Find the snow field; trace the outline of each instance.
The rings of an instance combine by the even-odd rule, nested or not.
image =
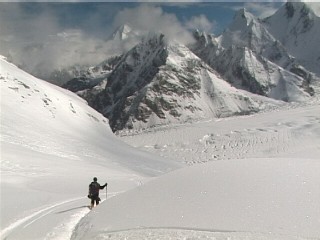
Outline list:
[[[285,239],[292,239],[296,238],[315,239],[319,236],[320,210],[318,203],[320,194],[320,178],[318,177],[320,169],[320,163],[317,159],[273,158],[257,159],[248,159],[210,162],[178,170],[157,178],[142,186],[122,194],[108,201],[95,211],[91,212],[81,220],[72,239],[103,239],[115,231],[142,230],[144,234],[153,233],[152,229],[186,229],[198,231],[203,229],[216,232],[227,231],[234,232],[233,237],[238,234],[249,233],[248,239],[259,239],[259,235],[273,240],[273,235],[280,235]]]
[[[139,185],[150,177],[177,168],[179,164],[167,163],[158,157],[136,150],[114,137],[108,124],[108,120],[88,106],[86,102],[74,94],[29,75],[4,59],[0,57],[1,103],[1,225],[1,239],[43,239],[56,236],[71,236],[71,227],[83,214],[81,207],[88,205],[89,199],[87,200],[88,186],[94,176],[103,184],[108,181],[111,193],[118,193]],[[74,209],[74,211],[67,211],[63,214],[56,214],[58,204],[60,212],[67,209]],[[71,201],[76,198],[85,198],[78,201]]]
[[[144,132],[131,134],[127,132],[120,133],[121,139],[130,144],[136,147],[152,153],[171,159],[179,159],[189,165],[197,163],[202,163],[214,160],[239,159],[257,157],[261,158],[270,157],[305,157],[318,158],[320,150],[319,148],[320,130],[320,107],[318,103],[314,103],[311,105],[288,105],[280,110],[244,116],[213,120],[205,122],[200,122],[196,124],[188,124],[171,127],[162,127]]]
[[[177,125],[164,126],[133,134],[122,132],[120,138],[114,137],[107,125],[107,120],[87,106],[83,100],[68,92],[34,78],[1,59],[1,237],[8,239],[171,239],[319,239],[320,213],[319,205],[320,199],[319,157],[320,153],[320,110],[318,102],[288,104],[272,111],[252,115]],[[88,211],[87,187],[94,175],[101,183],[108,182],[110,198],[92,211]],[[152,153],[138,151],[139,147]],[[173,171],[186,165],[195,165]],[[136,149],[122,142],[132,144]]]

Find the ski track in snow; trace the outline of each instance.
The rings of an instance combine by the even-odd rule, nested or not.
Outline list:
[[[70,218],[66,219],[66,221],[57,226],[50,232],[46,235],[45,239],[48,240],[55,240],[70,239],[72,235],[72,233],[76,225],[90,210],[88,209],[84,209],[80,211],[79,211],[74,214],[71,215]]]
[[[84,198],[82,197],[65,201],[58,203],[48,207],[46,207],[18,220],[11,224],[7,227],[1,231],[1,238],[6,239],[10,239],[10,235],[12,235],[15,231],[16,230],[24,229],[40,220],[42,220],[50,214],[56,210],[62,207],[67,204],[71,203],[72,202],[76,202]]]
[[[21,239],[22,236],[24,240],[25,239],[33,239],[56,240],[66,240],[71,238],[74,229],[77,224],[84,216],[90,212],[88,203],[89,202],[86,197],[76,198],[67,200],[53,205],[44,207],[39,210],[34,212],[29,215],[15,221],[1,231],[0,235],[1,239]],[[54,215],[58,214],[66,214],[62,222],[60,222],[55,226],[48,226],[53,228],[47,232],[43,232],[43,236],[36,235],[30,236],[30,231],[27,230],[27,228],[33,225],[39,225],[39,231],[43,223],[47,220],[51,222],[50,218]],[[108,198],[111,198],[122,192],[110,192]],[[83,205],[85,200],[86,205]],[[106,200],[102,200],[101,203],[105,201]]]

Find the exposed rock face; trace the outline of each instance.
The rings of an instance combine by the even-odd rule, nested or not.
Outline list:
[[[195,36],[197,43],[190,46],[194,53],[202,59],[223,76],[228,81],[238,88],[243,88],[254,93],[270,97],[287,101],[299,101],[307,99],[307,95],[312,96],[315,92],[313,87],[319,85],[319,77],[308,70],[313,68],[309,65],[300,65],[304,62],[296,58],[300,54],[290,55],[285,44],[273,35],[272,32],[276,34],[275,30],[271,31],[271,24],[279,13],[263,21],[257,18],[243,9],[236,14],[234,20],[221,36],[216,38],[212,35],[205,33],[195,32]],[[287,4],[279,10],[280,14],[286,8],[290,8],[294,12],[299,12],[301,18],[306,18],[306,8],[304,3],[294,5]],[[308,19],[315,16],[308,12]],[[294,13],[289,11],[286,16]],[[280,87],[284,92],[279,91]],[[295,26],[300,25],[297,22]],[[286,19],[281,22],[288,21]],[[273,94],[276,92],[280,94]]]
[[[212,117],[230,116],[236,114],[243,114],[258,110],[258,105],[249,97],[242,92],[232,87],[217,75],[210,67],[197,57],[185,46],[175,43],[168,44],[163,34],[156,34],[147,38],[141,43],[124,55],[116,67],[108,77],[106,86],[89,104],[109,118],[111,128],[115,131],[125,128],[139,128],[150,127],[163,124],[187,122]]]
[[[288,2],[282,7],[276,13],[268,18],[264,19],[263,24],[268,30],[285,48],[289,55],[296,59],[297,65],[301,65],[306,69],[314,73],[320,78],[320,51],[319,47],[320,37],[320,19],[304,2]]]
[[[88,68],[87,70],[82,72],[81,76],[72,79],[62,86],[64,88],[77,93],[78,95],[87,100],[90,105],[94,101],[98,94],[104,90],[107,82],[108,77],[113,70],[121,59],[121,56],[116,56],[108,59],[97,66]]]
[[[269,18],[261,20],[252,15],[244,9],[239,11],[235,16],[233,23],[218,37],[199,31],[194,31],[195,44],[186,46],[173,42],[168,42],[163,34],[150,34],[146,37],[138,36],[136,32],[126,26],[120,27],[113,37],[121,40],[130,41],[132,35],[134,40],[141,39],[138,44],[122,55],[105,61],[99,65],[91,68],[79,77],[68,82],[65,87],[75,92],[87,100],[89,104],[108,118],[113,131],[125,129],[139,129],[168,124],[176,124],[189,121],[251,113],[260,110],[262,105],[271,104],[269,98],[284,101],[307,101],[311,96],[320,92],[320,82],[317,72],[311,72],[313,65],[302,59],[304,55],[289,49],[291,45],[285,41],[293,34],[298,49],[302,48],[301,36],[309,38],[318,31],[318,19],[309,9],[305,8],[303,3],[287,3],[279,11]],[[313,55],[319,60],[317,49]],[[291,27],[290,32],[283,32],[287,27]],[[320,34],[316,34],[315,39],[319,38]],[[264,96],[258,98],[255,94]]]

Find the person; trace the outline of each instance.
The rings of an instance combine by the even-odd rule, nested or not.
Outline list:
[[[105,189],[103,188],[107,186],[107,182],[106,184],[101,186],[97,181],[97,179],[95,176],[93,179],[93,183],[92,181],[89,186],[89,191],[88,198],[92,199],[91,200],[91,203],[90,208],[91,210],[94,206],[94,204],[99,205],[99,203],[101,200],[99,196],[99,193],[100,189]]]

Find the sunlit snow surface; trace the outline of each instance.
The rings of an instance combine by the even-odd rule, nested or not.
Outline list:
[[[98,177],[99,183],[109,182],[108,192],[110,196],[139,185],[149,177],[158,175],[177,168],[178,164],[166,161],[156,156],[135,149],[122,142],[113,135],[108,124],[108,120],[88,106],[86,102],[74,94],[70,92],[33,77],[1,58],[0,62],[1,98],[1,238],[14,239],[43,239],[55,228],[67,224],[65,219],[75,219],[78,211],[82,211],[89,205],[88,192],[88,186],[94,176]],[[105,199],[104,191],[101,199]]]
[[[240,160],[220,161],[197,165],[170,173],[133,190],[111,199],[98,210],[92,212],[82,219],[79,225],[76,239],[101,239],[95,235],[102,236],[114,231],[133,230],[144,230],[145,235],[148,228],[203,230],[218,232],[223,231],[243,233],[239,239],[261,239],[253,234],[258,233],[265,238],[274,239],[271,235],[278,235],[286,239],[291,239],[295,237],[316,238],[320,236],[319,224],[320,220],[319,198],[320,194],[319,186],[320,182],[319,176],[320,166],[319,159],[285,159],[279,158],[261,159],[257,158]],[[243,232],[250,233],[247,237]],[[209,236],[215,236],[211,232]]]
[[[88,107],[86,103],[75,95],[28,75],[1,58],[1,239],[180,239],[320,239],[320,233],[320,105],[316,100],[297,104],[280,104],[278,109],[253,115],[180,125],[171,125],[139,132],[122,132],[117,138],[112,134],[105,118]],[[108,199],[92,211],[88,210],[87,187],[93,176],[97,176],[101,183],[108,182]],[[100,197],[105,200],[107,193],[103,190]],[[128,146],[123,141],[135,147]]]
[[[305,103],[294,103],[280,107],[276,110],[252,115],[213,120],[191,124],[155,128],[147,130],[143,132],[127,132],[123,131],[120,135],[122,140],[138,148],[170,158],[178,159],[190,165],[215,160],[240,159],[257,157],[261,158],[270,157],[284,157],[319,158],[320,122],[320,105],[316,101],[309,105]]]
[[[147,240],[178,240],[183,239],[194,240],[198,239],[205,240],[271,240],[289,240],[287,239],[296,240],[301,240],[304,238],[296,237],[291,237],[289,238],[285,236],[272,234],[270,233],[266,234],[258,233],[243,232],[223,231],[219,230],[215,231],[198,230],[186,229],[180,229],[170,228],[166,229],[158,228],[150,228],[148,229],[127,230],[116,232],[111,232],[107,234],[103,233],[98,235],[97,239],[114,239]]]

